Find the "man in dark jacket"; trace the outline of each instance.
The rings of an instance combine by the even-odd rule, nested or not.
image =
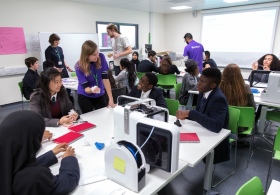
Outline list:
[[[165,108],[167,108],[166,101],[165,101],[162,89],[155,87],[157,84],[158,80],[156,75],[152,73],[146,73],[139,81],[138,85],[133,87],[129,94],[127,95],[134,97],[143,99],[147,98],[154,99],[156,103],[156,105]]]

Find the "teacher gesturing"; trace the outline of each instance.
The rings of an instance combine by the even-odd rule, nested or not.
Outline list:
[[[54,62],[55,63],[55,67],[59,69],[60,70],[62,74],[62,78],[66,78],[69,77],[67,70],[70,72],[73,70],[65,63],[64,56],[62,48],[58,46],[60,41],[60,37],[56,34],[51,34],[49,38],[49,41],[50,45],[45,51],[45,56],[46,60],[50,60]]]

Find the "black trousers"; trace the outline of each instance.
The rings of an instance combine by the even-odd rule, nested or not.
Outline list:
[[[82,113],[86,113],[90,112],[94,110],[100,109],[106,107],[108,104],[107,98],[105,93],[103,96],[96,98],[92,98],[84,96],[85,95],[78,94],[78,103],[82,112]]]

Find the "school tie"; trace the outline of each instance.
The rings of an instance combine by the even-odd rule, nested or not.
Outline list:
[[[51,100],[53,105],[54,104],[56,103],[56,100],[54,96],[53,96]]]
[[[199,112],[201,112],[202,113],[205,107],[207,100],[204,95],[203,93],[203,98],[201,99]]]

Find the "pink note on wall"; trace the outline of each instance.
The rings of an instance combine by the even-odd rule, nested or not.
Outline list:
[[[23,28],[17,27],[0,27],[0,55],[13,54],[20,54],[27,53],[26,44],[24,35]]]

